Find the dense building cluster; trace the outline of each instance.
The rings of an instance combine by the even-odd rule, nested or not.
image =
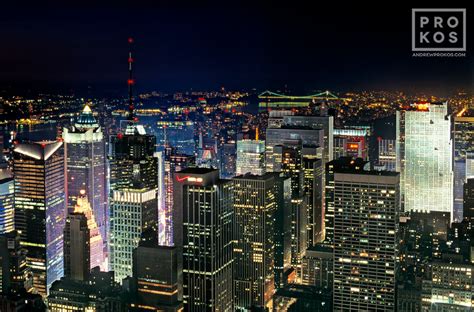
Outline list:
[[[267,91],[258,95],[258,113],[252,114],[245,109],[252,94],[222,91],[211,93],[177,93],[172,96],[155,93],[139,95],[135,110],[121,110],[121,102],[90,101],[77,113],[66,111],[47,117],[48,108],[3,125],[0,177],[0,311],[215,311],[471,311],[474,306],[474,249],[472,245],[474,216],[474,120],[468,103],[463,109],[452,102],[422,101],[388,93],[334,94],[326,91],[306,96],[293,96]],[[29,116],[29,131],[18,126]],[[145,104],[168,99],[154,108]],[[367,111],[373,111],[373,121],[367,122]],[[9,100],[10,110],[16,102]],[[66,97],[60,101],[76,101]]]

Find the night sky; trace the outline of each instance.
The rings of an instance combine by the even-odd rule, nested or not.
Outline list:
[[[0,11],[0,36],[2,40],[0,51],[0,88],[88,92],[92,94],[125,94],[127,75],[127,37],[132,36],[135,40],[135,66],[136,86],[139,91],[161,90],[166,91],[184,90],[247,89],[251,88],[281,90],[286,87],[294,92],[306,92],[329,89],[334,91],[369,89],[379,89],[447,93],[459,89],[472,90],[474,68],[472,55],[473,13],[468,7],[468,48],[466,58],[413,58],[411,50],[411,6],[396,8],[384,6],[351,7],[343,5],[322,7],[297,6],[289,7],[267,4],[250,4],[234,7],[205,3],[183,6],[141,4],[135,0],[135,5],[95,6],[72,6],[3,7]]]

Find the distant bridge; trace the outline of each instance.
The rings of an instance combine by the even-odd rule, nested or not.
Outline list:
[[[267,90],[258,95],[259,101],[259,108],[284,108],[303,107],[307,107],[314,100],[336,101],[339,100],[346,102],[350,101],[352,99],[345,98],[341,98],[337,96],[329,91],[325,91],[320,93],[309,95],[304,95],[300,96],[296,95],[287,95],[274,92]]]

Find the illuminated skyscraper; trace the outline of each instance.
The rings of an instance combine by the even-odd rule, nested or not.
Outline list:
[[[183,286],[183,298],[185,311],[234,311],[233,288],[233,274],[232,270],[233,262],[233,251],[232,240],[234,215],[233,210],[232,185],[231,181],[220,180],[218,170],[202,168],[187,168],[175,174],[175,187],[174,191],[175,201],[174,211],[175,215],[174,241],[176,246],[182,250]]]
[[[0,167],[0,234],[8,233],[14,230],[14,185],[13,176],[10,170],[5,167],[4,168]]]
[[[27,262],[33,273],[33,285],[36,291],[45,297],[51,284],[63,276],[63,236],[66,214],[64,170],[65,172],[63,148],[63,142],[44,141],[42,142],[17,144],[14,148],[13,159],[15,203],[15,228],[20,233],[21,245],[28,250]]]
[[[75,205],[73,213],[77,214],[81,214],[85,216],[86,220],[86,225],[88,230],[89,236],[88,241],[88,245],[90,257],[90,270],[98,266],[100,267],[102,271],[107,271],[107,264],[104,262],[105,260],[102,237],[99,231],[99,228],[87,197],[83,191],[82,193],[77,199],[77,204]]]
[[[399,241],[397,237],[400,205],[399,198],[399,174],[392,172],[366,171],[357,171],[350,169],[338,170],[334,173],[334,278],[333,287],[334,311],[396,311],[396,286],[395,273],[397,269],[398,245]]]
[[[317,158],[317,148],[303,148],[302,155],[303,185],[303,193],[305,194],[307,203],[307,225],[306,233],[307,247],[313,246],[317,243],[321,242],[324,238],[324,221],[323,198],[323,181],[324,171],[321,159]]]
[[[255,175],[263,175],[265,172],[265,141],[259,140],[255,140],[246,139],[242,140],[237,140],[237,145],[236,175],[242,175],[248,173]]]
[[[275,288],[274,281],[274,262],[275,244],[274,240],[275,216],[277,205],[277,200],[275,184],[275,179],[278,178],[277,174],[268,173],[262,176],[249,175],[239,176],[233,179],[234,189],[234,211],[235,215],[234,248],[234,288],[236,309],[249,309],[256,308],[263,309],[268,306]]]
[[[110,176],[110,270],[115,272],[115,280],[121,283],[123,278],[132,275],[132,252],[138,245],[142,232],[149,228],[153,228],[157,236],[158,207],[157,198],[158,186],[157,159],[154,155],[156,138],[152,135],[147,135],[143,127],[135,124],[129,124],[124,132],[111,137]]]
[[[62,136],[64,141],[67,171],[67,205],[69,209],[73,209],[79,196],[81,191],[85,190],[90,202],[95,219],[99,227],[102,238],[104,242],[107,240],[107,201],[105,151],[105,142],[102,130],[88,105],[85,105],[83,110],[71,128],[64,128]],[[106,249],[105,245],[102,249]]]
[[[160,215],[160,231],[159,244],[166,246],[174,246],[173,235],[173,230],[174,226],[173,217],[174,193],[174,174],[189,167],[195,167],[195,158],[196,157],[177,153],[175,148],[167,147],[165,151],[164,169],[165,169],[164,177],[165,195],[165,210]]]
[[[459,221],[461,219],[461,215],[463,199],[463,186],[468,178],[474,178],[474,159],[474,117],[455,116],[454,119],[454,219]]]
[[[307,127],[299,127],[283,126],[280,128],[268,128],[266,132],[266,172],[281,172],[281,159],[277,157],[278,153],[274,153],[273,148],[278,145],[288,146],[289,145],[298,145],[301,147],[319,147],[317,158],[323,158],[324,136],[324,129],[314,129]]]
[[[450,213],[453,219],[453,144],[451,134],[451,120],[447,108],[447,103],[429,103],[413,104],[409,110],[397,111],[397,170],[400,174],[401,182],[401,198],[404,211],[430,212],[435,211]]]
[[[283,124],[287,126],[300,127],[308,127],[312,129],[321,129],[324,131],[323,142],[323,164],[333,160],[334,128],[334,116],[294,116],[290,115],[283,117]]]
[[[369,163],[365,161],[360,158],[356,159],[352,159],[351,157],[341,157],[330,162],[326,164],[325,177],[325,203],[324,226],[325,239],[324,239],[326,243],[332,246],[334,243],[334,221],[335,209],[334,205],[335,193],[335,182],[334,178],[335,172],[343,170],[351,170],[355,172],[361,171],[365,169],[368,169]]]

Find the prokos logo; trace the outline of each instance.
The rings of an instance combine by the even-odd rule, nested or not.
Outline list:
[[[412,51],[466,51],[466,9],[412,9]]]

